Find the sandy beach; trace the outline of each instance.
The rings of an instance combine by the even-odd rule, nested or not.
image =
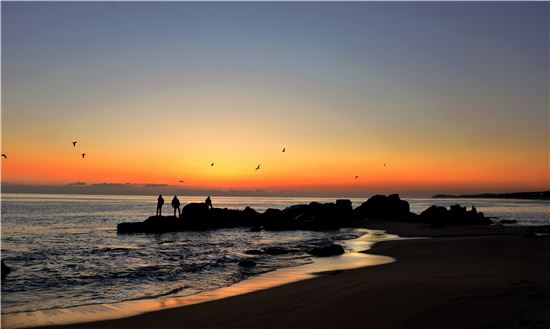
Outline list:
[[[424,225],[377,221],[364,223],[367,228],[382,229],[404,236],[432,237],[428,238],[382,242],[375,245],[368,253],[391,256],[398,260],[394,263],[352,270],[327,273],[322,276],[269,289],[210,302],[148,313],[122,319],[54,327],[59,328],[295,328],[449,328],[547,328],[550,324],[550,238],[534,237],[524,234],[531,228],[465,226],[434,229]]]

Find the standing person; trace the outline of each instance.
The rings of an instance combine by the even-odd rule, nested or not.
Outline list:
[[[164,200],[161,194],[159,194],[159,196],[157,200],[157,205],[156,216],[162,216],[162,207],[164,203]]]
[[[178,218],[181,214],[180,206],[180,202],[176,195],[173,199],[171,203],[171,204],[174,209],[174,217],[176,217],[176,208],[178,212]]]
[[[206,207],[212,209],[213,208],[211,198],[210,200],[210,196],[208,196],[205,201],[205,204],[208,206]]]

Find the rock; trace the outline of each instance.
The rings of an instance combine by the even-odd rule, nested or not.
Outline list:
[[[259,255],[264,253],[263,251],[254,249],[252,250],[248,250],[244,252],[245,254],[254,255]]]
[[[313,256],[320,257],[326,257],[340,255],[345,253],[345,252],[344,248],[340,245],[336,244],[331,244],[331,245],[323,247],[316,247],[307,252]]]
[[[256,262],[250,259],[246,259],[241,261],[238,263],[239,266],[247,268],[256,266]]]
[[[11,272],[11,269],[5,264],[3,260],[1,262],[1,278],[3,278]]]
[[[511,220],[503,219],[505,220],[501,220],[497,223],[502,224],[517,224],[517,220]]]
[[[442,225],[442,223],[446,222],[447,216],[448,218],[447,210],[445,207],[434,205],[432,205],[421,213],[420,216],[419,221],[429,223],[433,225],[438,223]]]
[[[370,198],[358,207],[353,210],[354,216],[357,219],[366,219],[364,218],[373,219],[396,220],[407,220],[410,216],[410,207],[408,202],[400,199],[398,194],[393,194],[388,196],[380,195],[376,195]]]
[[[295,229],[295,227],[290,219],[279,209],[268,208],[263,214],[263,221],[265,230],[274,230],[278,231]]]
[[[181,211],[180,217],[189,226],[196,229],[206,228],[209,226],[208,223],[209,208],[206,203],[189,203],[183,207]]]
[[[485,225],[493,223],[490,219],[484,217],[483,212],[477,212],[477,210],[474,206],[469,212],[466,208],[457,204],[450,206],[450,210],[444,207],[432,205],[421,213],[418,219],[419,222],[428,223],[433,227],[440,227],[447,224],[456,225]]]
[[[143,222],[137,222],[121,223],[117,225],[117,233],[151,233],[174,232],[186,230],[182,221],[177,218],[173,216],[151,216]]]

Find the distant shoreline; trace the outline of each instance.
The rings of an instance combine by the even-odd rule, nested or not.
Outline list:
[[[502,193],[490,193],[476,194],[460,195],[438,194],[432,196],[432,198],[482,198],[505,199],[517,199],[540,200],[550,200],[550,191],[541,191],[539,192],[524,192]]]

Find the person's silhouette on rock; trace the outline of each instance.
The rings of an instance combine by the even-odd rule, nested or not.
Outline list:
[[[161,194],[159,194],[159,196],[157,200],[157,205],[156,216],[162,216],[162,207],[164,203],[164,200]]]
[[[208,208],[212,209],[213,208],[212,203],[210,196],[208,196],[205,201],[205,203],[207,207]]]
[[[180,206],[180,202],[176,195],[173,199],[171,203],[171,204],[174,209],[174,217],[176,217],[176,209],[178,212],[178,218],[181,214]]]

